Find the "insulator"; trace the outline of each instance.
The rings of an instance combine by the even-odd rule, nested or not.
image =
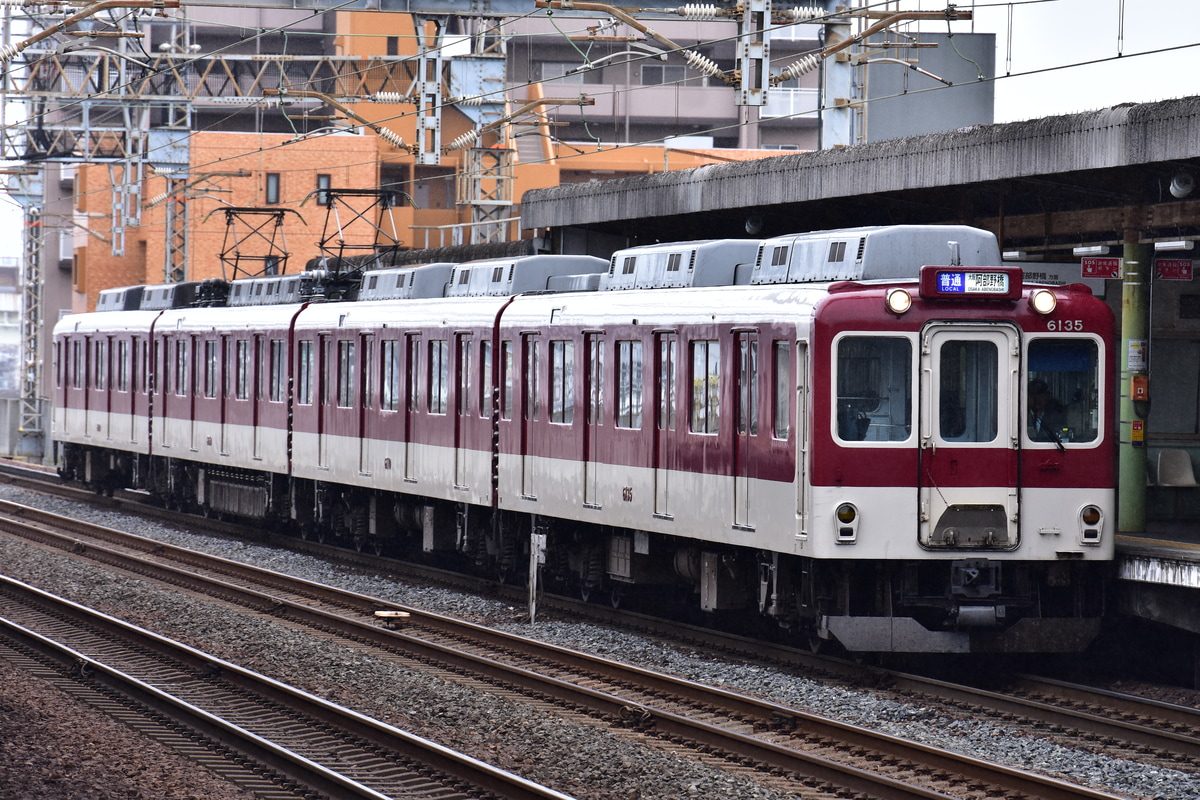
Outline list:
[[[20,54],[21,48],[16,44],[9,44],[0,49],[0,63],[6,63],[10,61]]]
[[[394,147],[407,150],[408,148],[400,136],[386,127],[380,126],[374,129],[378,135]]]
[[[719,6],[712,4],[686,4],[676,9],[675,13],[680,16],[693,20],[713,20],[724,12]]]
[[[379,92],[369,96],[369,101],[377,103],[387,103],[396,104],[400,103],[411,102],[411,97],[397,92]]]
[[[454,140],[445,148],[445,152],[450,152],[464,148],[468,146],[478,139],[479,135],[477,130],[473,129],[459,136]]]
[[[163,192],[151,198],[144,203],[144,208],[152,208],[158,206],[168,199],[170,192]]]
[[[463,106],[482,106],[484,101],[483,97],[479,95],[468,96],[452,98],[450,101],[451,104]]]
[[[820,62],[820,58],[815,55],[808,55],[793,63],[781,71],[773,83],[782,83],[786,81],[798,78],[816,68]]]
[[[794,21],[802,21],[815,19],[826,16],[828,12],[823,8],[815,6],[799,6],[786,9],[778,9],[773,11],[773,16],[785,18]]]
[[[696,52],[682,49],[681,53],[689,66],[712,77],[718,77],[722,75],[722,71],[718,65],[712,60]]]

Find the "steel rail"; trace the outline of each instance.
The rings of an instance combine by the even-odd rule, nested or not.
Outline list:
[[[408,612],[413,627],[422,627],[457,640],[474,640],[496,651],[481,655],[349,617],[217,579],[194,575],[161,577],[175,584],[183,583],[254,608],[393,651],[398,649],[419,659],[507,685],[517,685],[572,706],[584,707],[613,720],[624,720],[666,736],[677,736],[754,761],[884,798],[938,796],[879,775],[682,716],[648,701],[597,690],[498,660],[506,653],[518,653],[537,662],[553,662],[621,687],[634,687],[643,697],[670,696],[685,704],[708,708],[770,728],[843,743],[850,748],[864,748],[903,762],[926,764],[930,769],[1049,800],[1087,798],[1111,800],[1113,796],[1020,770],[984,762],[813,715],[797,709],[603,659],[408,607],[311,583],[228,560],[204,556],[236,580],[252,580],[308,598],[320,595],[362,616],[386,609]],[[144,574],[158,569],[173,573],[173,568],[95,545],[84,545],[90,556]],[[156,556],[181,556],[194,563],[202,557],[187,550],[132,536],[135,547],[153,549]],[[44,527],[68,521],[77,531],[81,523],[52,515],[27,511],[23,523],[43,514]],[[57,546],[79,550],[79,542],[66,536]],[[54,536],[40,525],[34,535],[47,538]],[[120,532],[105,531],[107,537]]]

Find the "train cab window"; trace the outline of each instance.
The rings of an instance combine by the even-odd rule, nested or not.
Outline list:
[[[690,428],[692,432],[714,434],[719,431],[720,415],[720,349],[719,342],[715,340],[696,340],[691,343],[692,359],[692,403]]]
[[[351,341],[338,341],[337,403],[338,407],[353,407],[355,386],[355,343]]]
[[[189,342],[186,340],[177,340],[175,351],[176,364],[175,377],[175,393],[179,396],[186,396],[188,393],[189,377],[189,354],[188,350]]]
[[[428,386],[428,412],[436,414],[445,414],[447,409],[449,368],[448,357],[448,344],[446,340],[430,340],[429,345]]]
[[[772,405],[773,433],[775,439],[788,439],[790,434],[791,360],[791,350],[789,341],[778,340],[773,343],[772,355],[773,361],[773,381],[774,393]]]
[[[840,339],[837,345],[835,423],[837,437],[843,441],[899,442],[907,440],[911,434],[913,357],[911,341],[907,338],[851,335]]]
[[[383,410],[396,411],[399,407],[400,378],[401,370],[401,352],[398,341],[392,340],[382,342],[381,365],[381,406]]]
[[[999,354],[994,341],[952,340],[941,345],[939,360],[938,431],[941,439],[951,442],[991,442],[996,439],[999,424],[997,372]]]
[[[574,408],[574,342],[563,340],[551,340],[550,345],[550,375],[551,379],[550,422],[572,425]]]
[[[640,429],[642,424],[643,364],[642,342],[634,340],[616,341],[617,353],[617,408],[616,427]]]
[[[296,389],[297,403],[305,405],[311,405],[313,400],[314,372],[314,344],[312,340],[301,340],[298,345],[297,374]]]
[[[513,386],[514,350],[512,341],[504,341],[502,345],[501,364],[502,373],[501,417],[506,420],[512,419],[513,397]]]
[[[1052,442],[1056,444],[1094,442],[1098,438],[1099,400],[1099,354],[1096,342],[1090,339],[1057,339],[1048,337],[1031,340],[1028,349],[1026,399],[1026,428],[1029,439],[1035,442]]]

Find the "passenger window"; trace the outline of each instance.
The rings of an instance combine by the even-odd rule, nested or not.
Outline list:
[[[617,414],[616,423],[617,427],[640,429],[642,424],[643,362],[641,341],[617,341]]]
[[[562,340],[550,342],[551,399],[551,421],[563,424],[573,424],[574,400],[574,342]]]
[[[355,376],[355,343],[351,341],[339,341],[338,346],[338,377],[337,406],[342,407],[352,407],[354,402]]]
[[[433,340],[429,342],[428,393],[428,412],[436,414],[446,414],[448,400],[448,387],[447,383],[449,376],[448,351],[448,344],[446,340]]]
[[[690,428],[692,432],[714,434],[720,430],[720,349],[719,342],[715,340],[696,340],[691,343],[692,357],[692,403]]]
[[[844,441],[898,442],[907,440],[911,433],[912,395],[912,344],[907,338],[875,336],[846,336],[837,345],[835,418],[837,437]]]
[[[188,392],[189,377],[188,341],[184,340],[176,340],[176,385],[175,387],[177,396],[186,396]]]
[[[299,342],[298,354],[297,395],[297,403],[307,405],[312,404],[313,397],[314,365],[314,349],[312,340],[304,340]]]
[[[400,349],[398,341],[383,341],[381,368],[383,372],[381,382],[382,399],[381,403],[383,410],[394,411],[398,410],[399,406],[400,376],[401,371],[400,360]]]
[[[790,434],[790,402],[792,391],[790,341],[779,340],[773,343],[774,381],[773,416],[773,434],[776,439],[788,439]]]

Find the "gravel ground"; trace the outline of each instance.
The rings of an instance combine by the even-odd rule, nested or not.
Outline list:
[[[99,608],[501,766],[575,797],[602,800],[699,797],[755,800],[795,796],[761,786],[745,775],[695,763],[591,724],[579,724],[536,709],[387,664],[362,653],[251,615],[231,614],[227,607],[204,603],[24,545],[0,540],[0,559],[6,573],[47,590]],[[284,551],[189,534],[112,512],[93,510],[9,487],[0,487],[0,497],[40,507],[398,602],[484,622],[522,634],[587,651],[619,656],[625,661],[748,692],[817,713],[898,736],[983,757],[1018,768],[1037,771],[1119,795],[1160,800],[1191,800],[1196,797],[1196,776],[1059,746],[1051,735],[1029,736],[1011,728],[839,686],[831,686],[753,663],[713,660],[635,635],[577,623],[514,624],[521,611],[503,603],[439,589],[406,586]],[[127,763],[125,755],[113,750],[107,759],[86,758],[89,748],[59,752],[56,764],[39,758],[10,759],[0,740],[0,796],[7,796],[4,771],[78,775],[82,786],[116,786],[90,770]],[[136,757],[127,788],[108,794],[23,794],[10,796],[85,798],[191,797],[154,788],[199,771],[185,763],[138,782],[151,769]],[[26,717],[42,713],[0,673],[0,712],[16,709]],[[196,797],[239,797],[196,790]],[[8,714],[0,714],[0,733],[7,734]],[[102,737],[106,748],[123,737]]]

